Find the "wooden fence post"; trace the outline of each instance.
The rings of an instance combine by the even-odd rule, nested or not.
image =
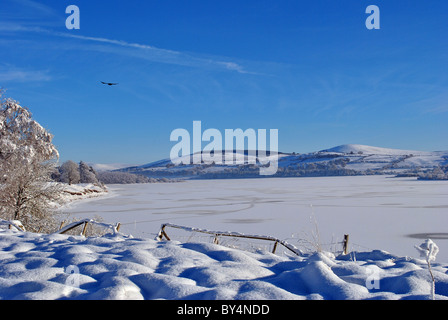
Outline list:
[[[348,254],[348,247],[349,235],[347,234],[344,235],[343,246],[343,254],[346,255]]]
[[[277,248],[278,244],[278,241],[275,241],[274,246],[272,252],[274,255]]]
[[[164,235],[165,237],[169,242],[170,240],[170,239],[166,233],[165,230],[166,225],[163,225],[161,229],[161,238],[162,240]]]
[[[88,222],[86,221],[84,224],[84,229],[83,227],[82,235],[85,236],[86,234]]]

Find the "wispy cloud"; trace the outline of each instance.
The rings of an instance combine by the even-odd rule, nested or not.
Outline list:
[[[251,72],[245,70],[243,66],[233,61],[221,61],[221,59],[214,57],[204,58],[197,54],[188,53],[159,48],[145,44],[133,43],[121,40],[110,39],[99,37],[85,36],[59,32],[45,31],[56,36],[77,39],[81,40],[107,44],[127,48],[139,50],[139,52],[133,52],[133,55],[149,60],[165,63],[196,67],[210,67],[221,68],[232,71],[235,71],[243,74]]]
[[[106,45],[102,47],[92,46],[83,47],[86,49],[102,51],[107,51],[114,53],[131,56],[151,61],[163,63],[202,68],[211,68],[231,71],[243,74],[255,74],[252,72],[248,71],[240,64],[236,62],[214,56],[203,56],[199,54],[183,52],[155,47],[150,45],[124,41],[120,40],[74,34],[55,31],[41,27],[20,25],[20,24],[4,22],[0,24],[0,31],[7,32],[28,32],[44,34],[55,37],[75,39],[83,42],[87,42]]]
[[[0,10],[0,21],[3,23],[19,23],[25,26],[55,26],[60,25],[63,20],[64,16],[59,13],[49,6],[33,0],[2,0],[2,10]]]
[[[170,50],[160,49],[152,46],[141,44],[136,43],[132,43],[121,40],[116,40],[98,37],[85,36],[66,33],[58,32],[54,32],[43,30],[41,28],[40,32],[44,32],[52,34],[57,36],[69,38],[73,38],[82,40],[91,41],[116,45],[126,47],[142,49],[162,51],[171,54],[179,54],[179,52],[174,51]]]
[[[36,15],[36,10],[38,14],[40,14],[50,16],[55,16],[56,14],[54,10],[50,7],[36,1],[28,0],[15,0],[13,1],[19,5],[23,8],[27,8],[34,11]]]
[[[430,96],[414,102],[411,106],[422,110],[422,114],[427,115],[435,115],[435,116],[448,113],[448,94],[442,89],[438,92],[431,92]]]
[[[49,81],[52,79],[47,70],[25,70],[12,66],[6,65],[8,66],[0,66],[0,82],[36,82]]]
[[[0,32],[14,36],[20,33],[45,35],[49,37],[54,37],[78,40],[81,44],[80,48],[88,50],[107,52],[150,61],[161,63],[201,68],[222,70],[244,74],[252,73],[234,59],[215,56],[204,55],[200,53],[188,52],[182,52],[163,48],[159,48],[148,44],[137,43],[119,39],[111,39],[98,36],[80,35],[80,33],[56,31],[53,27],[61,25],[62,20],[65,16],[57,13],[52,7],[35,0],[0,0],[7,2],[9,9],[7,12],[0,11]]]

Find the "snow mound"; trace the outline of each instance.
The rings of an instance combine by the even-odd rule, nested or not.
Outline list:
[[[317,253],[299,257],[282,257],[266,252],[250,253],[213,244],[162,242],[148,239],[132,238],[117,234],[99,238],[88,238],[55,234],[47,235],[0,229],[0,299],[169,299],[222,300],[351,299],[429,299],[431,286],[425,261],[394,256],[382,251],[363,252],[337,258],[329,253]],[[436,299],[448,299],[448,266],[433,263],[433,271],[436,282],[435,287]]]

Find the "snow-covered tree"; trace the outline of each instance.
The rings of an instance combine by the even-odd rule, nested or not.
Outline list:
[[[418,175],[420,180],[448,180],[448,165],[443,166],[442,164],[442,166],[438,166],[434,168],[431,170],[424,172],[419,172]]]
[[[31,112],[12,99],[4,99],[0,90],[0,217],[7,220],[21,220],[27,230],[33,231],[40,222],[51,219],[50,208],[52,202],[56,200],[55,185],[50,183],[51,173],[54,169],[55,161],[58,157],[58,151],[52,143],[53,135],[51,134],[32,118]]]
[[[78,165],[74,161],[68,160],[61,165],[59,169],[60,175],[59,181],[62,182],[70,184],[68,185],[75,184],[76,184],[80,182],[80,173]]]
[[[99,184],[99,183],[96,172],[95,171],[92,167],[85,163],[86,162],[81,161],[79,164],[80,182],[81,183],[86,183]]]

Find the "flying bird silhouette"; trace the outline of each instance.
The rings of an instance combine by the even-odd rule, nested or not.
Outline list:
[[[113,83],[105,82],[101,81],[101,83],[109,86],[118,85],[118,83]]]

